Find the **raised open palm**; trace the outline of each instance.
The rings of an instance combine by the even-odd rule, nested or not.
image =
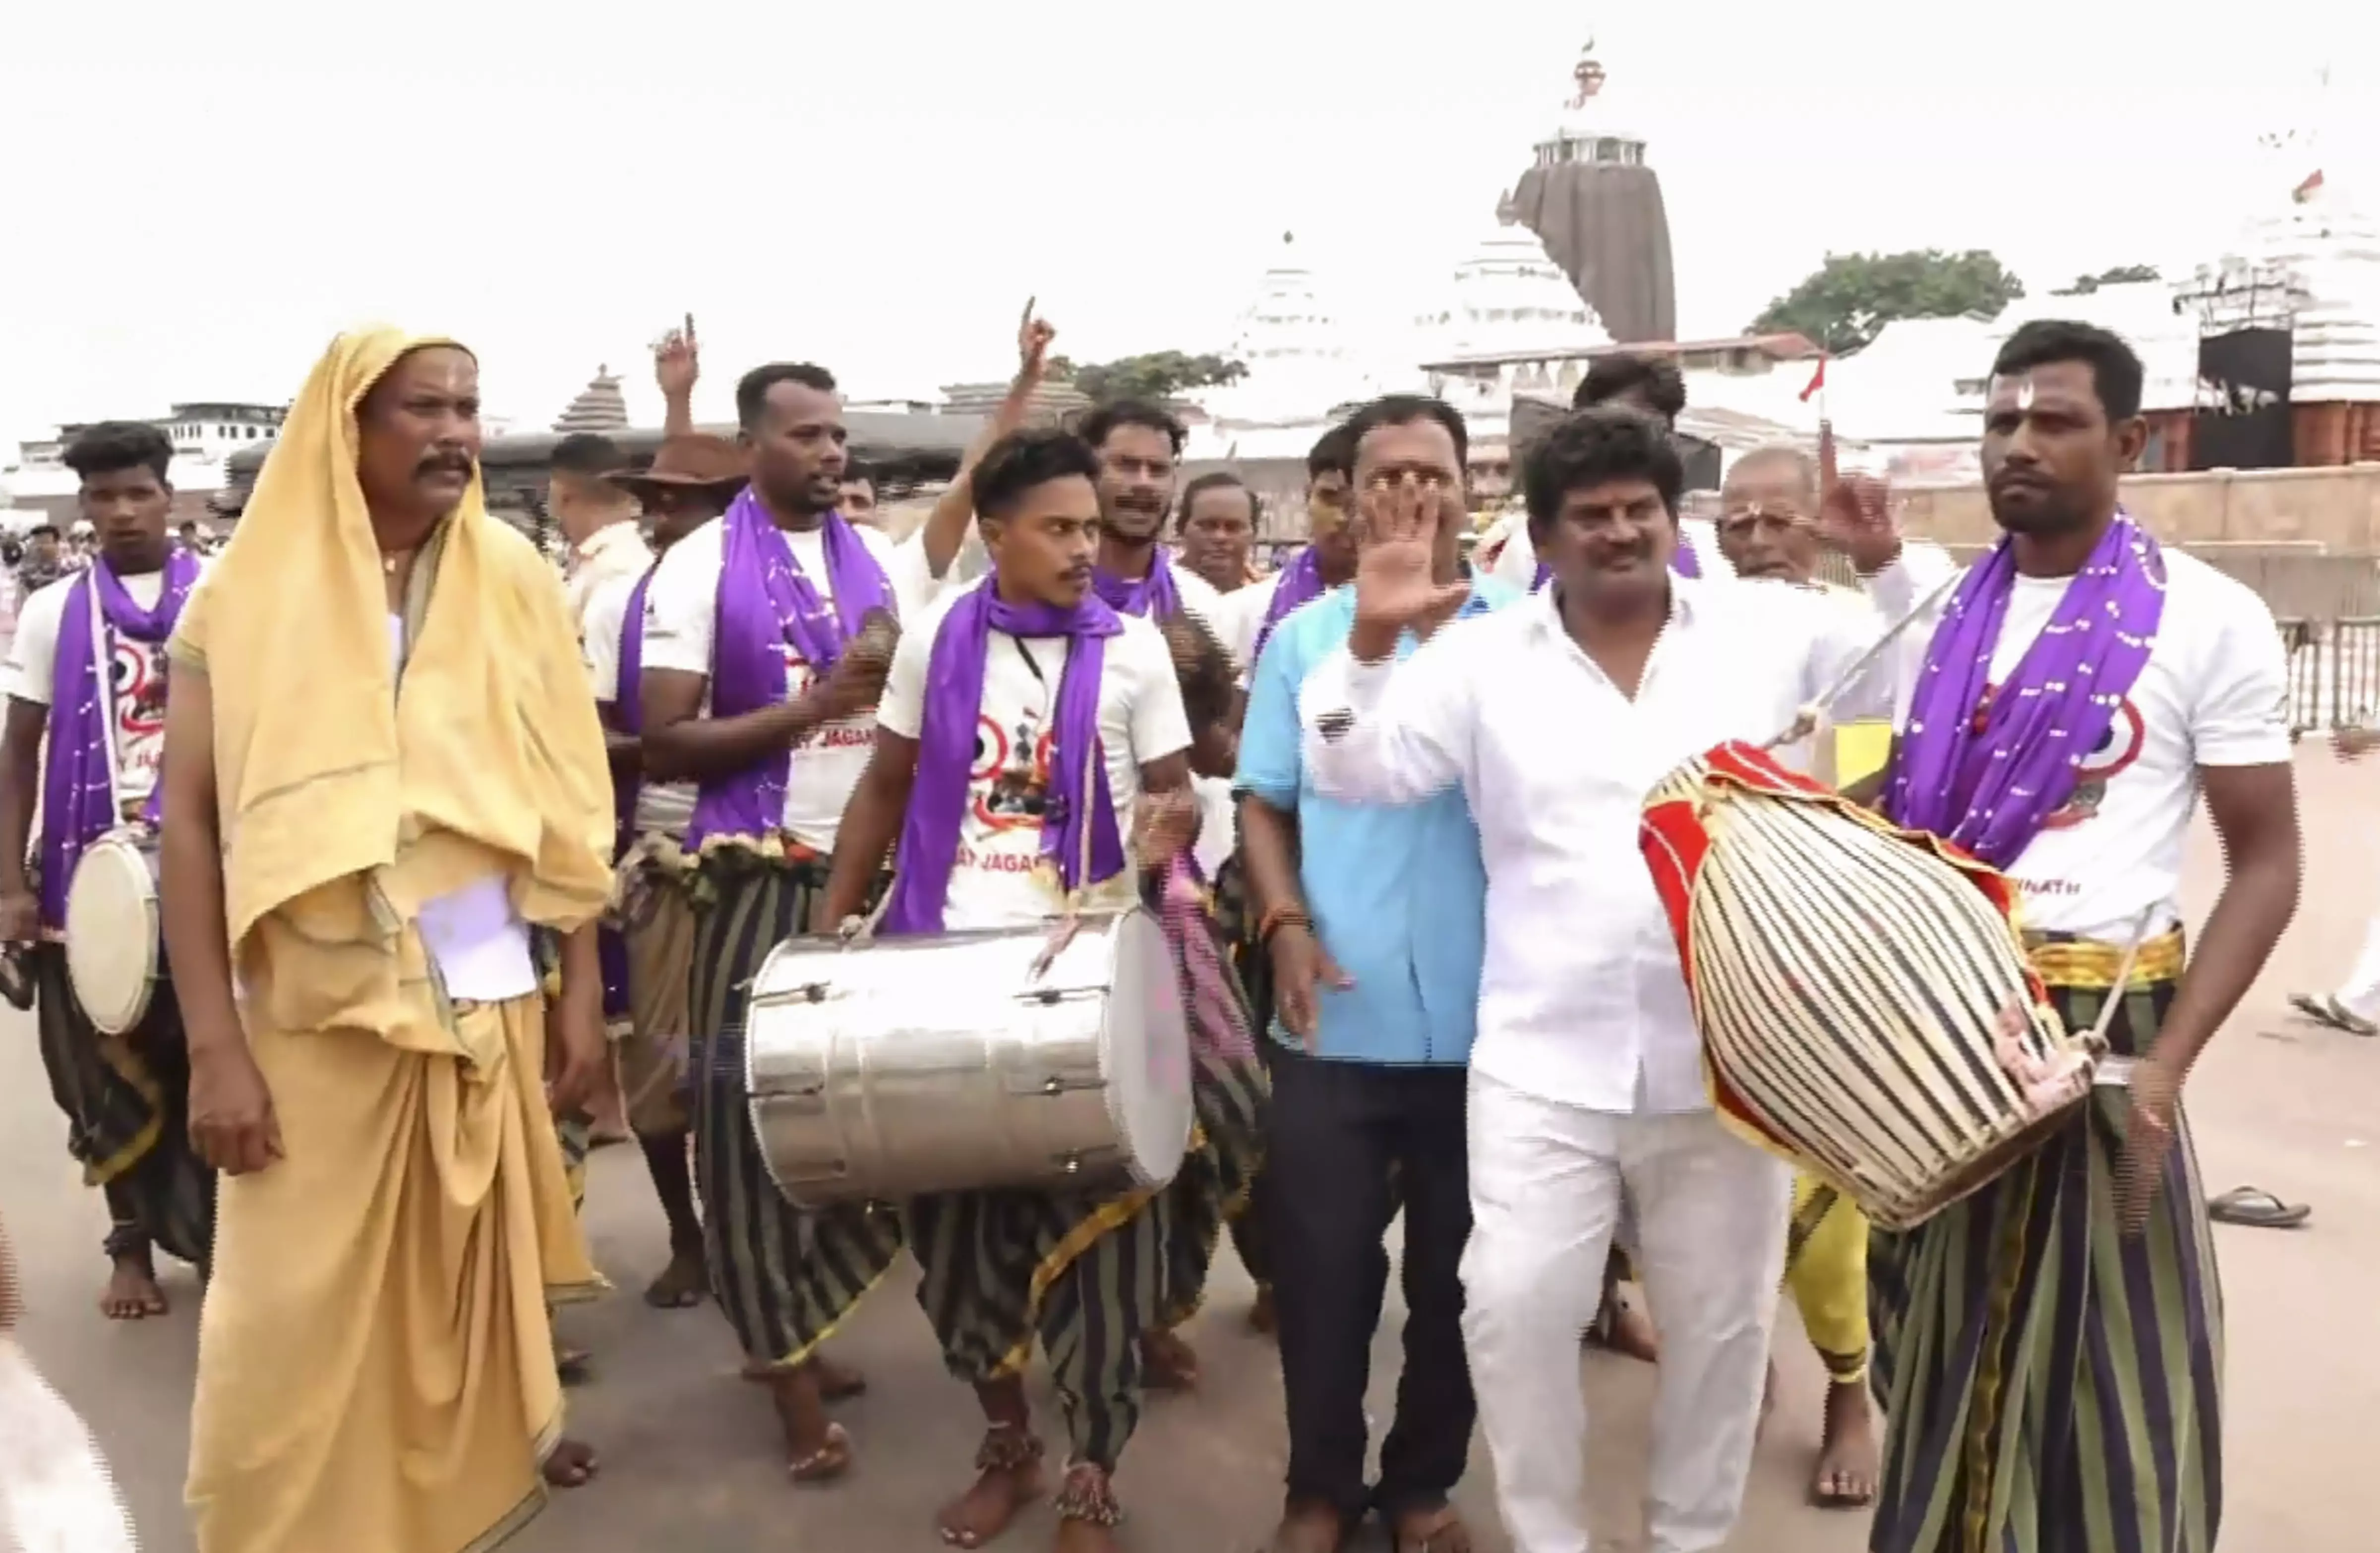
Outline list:
[[[1443,495],[1437,482],[1420,480],[1409,474],[1400,480],[1377,482],[1365,490],[1361,504],[1363,528],[1355,578],[1357,621],[1377,626],[1423,630],[1458,609],[1470,591],[1466,581],[1439,582],[1434,576],[1434,556],[1443,513]]]

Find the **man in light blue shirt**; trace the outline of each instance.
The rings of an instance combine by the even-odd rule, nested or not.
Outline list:
[[[1458,1546],[1448,1497],[1463,1471],[1475,1409],[1462,1341],[1460,1259],[1470,1231],[1464,1094],[1483,955],[1486,882],[1476,830],[1459,789],[1411,807],[1358,806],[1321,796],[1303,770],[1301,694],[1307,673],[1346,642],[1354,617],[1353,587],[1341,587],[1304,605],[1277,625],[1253,666],[1235,782],[1252,913],[1275,981],[1274,1056],[1265,1184],[1291,1444],[1287,1509],[1274,1548],[1329,1552],[1366,1511],[1376,1508],[1404,1546]],[[1449,582],[1458,576],[1466,435],[1460,415],[1440,401],[1394,396],[1366,406],[1349,423],[1350,483],[1361,493],[1413,480],[1444,494],[1438,568]],[[1393,1189],[1404,1205],[1405,1365],[1377,1491],[1366,1486],[1364,1394],[1388,1268],[1381,1239],[1396,1207]],[[1521,600],[1522,592],[1480,576],[1458,614],[1481,613]]]

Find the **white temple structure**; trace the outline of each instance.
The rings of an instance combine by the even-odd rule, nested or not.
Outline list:
[[[1384,391],[1349,349],[1347,333],[1294,250],[1293,234],[1284,234],[1281,256],[1263,275],[1226,354],[1247,369],[1240,382],[1199,392],[1195,397],[1207,420],[1193,428],[1188,458],[1303,458],[1328,424],[1332,411]]]
[[[1450,284],[1436,306],[1415,318],[1416,344],[1427,368],[1425,389],[1462,409],[1475,439],[1487,440],[1505,435],[1515,393],[1570,396],[1583,373],[1588,353],[1612,345],[1612,339],[1533,232],[1512,220],[1508,201],[1500,206],[1498,223],[1454,269]]]

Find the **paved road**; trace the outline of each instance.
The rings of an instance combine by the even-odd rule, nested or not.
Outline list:
[[[2380,899],[2380,770],[2350,771],[2310,751],[2299,763],[2312,843],[2307,906],[2273,967],[2203,1067],[2191,1090],[2207,1175],[2216,1186],[2251,1182],[2318,1205],[2305,1231],[2219,1231],[2229,1313],[2226,1547],[2324,1552],[2366,1547],[2380,1515],[2380,1476],[2369,1469],[2380,1408],[2380,1353],[2370,1314],[2380,1250],[2380,1048],[2285,1019],[2283,994],[2340,975]],[[887,1284],[854,1321],[838,1350],[869,1372],[874,1390],[846,1413],[863,1454],[856,1474],[832,1492],[795,1491],[781,1477],[765,1400],[735,1379],[735,1355],[715,1311],[651,1312],[632,1295],[658,1264],[661,1228],[635,1158],[615,1148],[595,1159],[589,1219],[598,1258],[625,1292],[569,1316],[569,1335],[598,1352],[601,1373],[576,1395],[574,1428],[601,1446],[607,1467],[599,1485],[565,1498],[515,1545],[526,1553],[736,1553],[752,1548],[932,1550],[930,1506],[964,1477],[976,1435],[969,1401],[942,1377],[905,1281]],[[0,1023],[0,1206],[25,1262],[28,1345],[53,1381],[85,1412],[126,1483],[148,1549],[188,1550],[178,1500],[194,1339],[189,1278],[168,1280],[182,1305],[166,1320],[114,1327],[94,1315],[103,1206],[75,1184],[25,1018]],[[1275,1511],[1285,1443],[1273,1352],[1241,1328],[1248,1286],[1226,1256],[1211,1309],[1193,1329],[1208,1373],[1203,1396],[1157,1402],[1120,1479],[1143,1553],[1220,1553],[1257,1547]],[[1864,1545],[1862,1518],[1804,1509],[1799,1492],[1814,1441],[1820,1372],[1785,1317],[1780,1343],[1787,1387],[1759,1460],[1736,1553],[1850,1553]],[[1652,1376],[1646,1367],[1599,1357],[1585,1361],[1585,1381],[1599,1427],[1593,1446],[1596,1516],[1612,1548],[1633,1548]],[[2206,836],[2195,849],[2191,901],[2203,913],[2219,877],[2219,853]],[[1393,1315],[1378,1351],[1374,1411],[1387,1416],[1394,1377]],[[1483,1452],[1462,1497],[1479,1525],[1493,1523]],[[1029,1520],[1002,1546],[1047,1547],[1047,1516]]]

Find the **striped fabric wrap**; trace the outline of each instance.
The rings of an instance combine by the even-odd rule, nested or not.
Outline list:
[[[1988,1183],[2047,1135],[2088,1095],[2099,1051],[2092,1037],[2070,1035],[2051,1007],[2014,924],[2015,888],[2003,875],[1930,836],[1900,830],[1740,742],[1719,746],[1674,770],[1645,800],[1640,843],[1678,941],[1704,1048],[1706,1074],[1716,1110],[1730,1127],[1846,1194],[1880,1227],[1907,1230]]]

